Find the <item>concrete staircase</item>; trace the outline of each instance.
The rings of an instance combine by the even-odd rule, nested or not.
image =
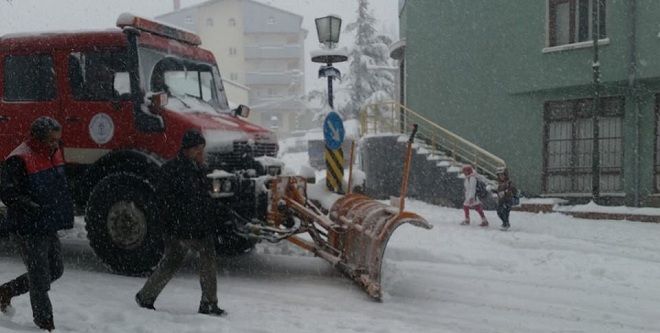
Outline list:
[[[409,196],[432,203],[446,206],[461,207],[463,202],[463,176],[461,172],[463,163],[468,163],[474,166],[478,173],[485,176],[484,180],[492,186],[495,185],[496,170],[506,165],[504,161],[490,152],[446,129],[422,115],[396,102],[389,101],[373,104],[365,105],[360,112],[361,133],[362,137],[360,146],[362,167],[367,175],[366,188],[369,195],[384,199],[390,196],[399,196],[401,177],[408,139],[414,123],[418,126],[410,177]],[[495,207],[493,198],[486,198],[485,205],[489,208]]]
[[[462,207],[464,199],[463,186],[464,177],[461,172],[463,164],[448,155],[444,152],[426,143],[422,140],[417,140],[413,145],[413,152],[408,192],[408,197],[439,205],[451,207]],[[399,197],[404,162],[407,146],[407,136],[398,134],[365,135],[360,142],[361,169],[366,173],[366,194],[374,198],[387,199],[392,196]],[[483,201],[486,209],[493,209],[496,205],[496,201],[492,196]],[[484,176],[487,185],[496,186],[494,181]]]

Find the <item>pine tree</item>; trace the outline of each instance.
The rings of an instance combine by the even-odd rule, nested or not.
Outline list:
[[[367,104],[385,100],[392,100],[395,95],[395,79],[394,70],[389,57],[389,46],[392,41],[388,36],[379,35],[375,27],[376,21],[368,8],[369,0],[358,0],[358,16],[356,21],[347,25],[346,32],[356,32],[355,45],[349,53],[349,72],[345,74],[343,86],[343,90],[348,92],[350,97],[347,103],[341,110],[344,115],[350,117],[356,117],[361,107]]]

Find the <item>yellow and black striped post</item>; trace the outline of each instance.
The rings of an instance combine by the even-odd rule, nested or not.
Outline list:
[[[324,154],[326,165],[326,185],[329,190],[334,192],[344,194],[342,184],[344,173],[344,157],[342,148],[336,149],[331,149],[326,145]]]

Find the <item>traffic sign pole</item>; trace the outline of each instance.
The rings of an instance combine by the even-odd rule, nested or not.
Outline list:
[[[326,142],[324,156],[326,164],[326,184],[329,190],[338,193],[344,193],[342,184],[344,173],[344,155],[341,146],[344,140],[345,135],[345,131],[341,117],[335,112],[330,112],[326,117],[324,121],[323,129],[325,144]]]
[[[326,146],[325,152],[326,168],[326,184],[328,189],[336,193],[344,194],[343,186],[342,182],[344,177],[344,157],[342,148],[334,150],[330,149]]]

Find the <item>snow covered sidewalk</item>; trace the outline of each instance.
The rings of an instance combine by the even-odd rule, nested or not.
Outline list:
[[[57,332],[421,332],[659,332],[660,326],[657,311],[660,307],[660,244],[657,240],[658,224],[582,220],[556,213],[551,214],[511,213],[512,229],[505,233],[496,229],[497,218],[493,212],[487,212],[492,226],[486,229],[475,226],[458,226],[462,211],[409,201],[407,207],[427,218],[436,227],[428,231],[405,225],[395,233],[385,257],[384,276],[385,299],[383,303],[372,302],[362,291],[337,273],[324,260],[301,255],[285,246],[264,246],[256,253],[244,257],[221,260],[219,282],[220,304],[230,312],[227,318],[209,318],[195,313],[200,292],[194,264],[190,262],[166,289],[156,304],[157,312],[139,309],[132,298],[145,280],[108,274],[94,257],[87,244],[74,235],[65,240],[66,269],[63,278],[54,284],[51,294],[54,304]],[[32,325],[28,297],[23,296],[14,300],[15,315],[0,316],[0,332],[36,332]],[[0,282],[12,278],[24,269],[18,257],[0,251]]]
[[[568,205],[566,200],[551,198],[531,198],[531,199],[521,199],[521,205],[514,207],[514,210],[532,212],[558,212],[580,218],[600,220],[627,220],[632,221],[660,223],[660,208],[648,207],[607,206],[598,205],[592,201],[587,204],[579,205]]]

